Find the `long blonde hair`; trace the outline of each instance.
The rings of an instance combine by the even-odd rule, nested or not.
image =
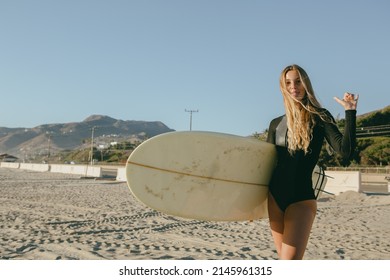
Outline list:
[[[303,150],[306,155],[309,151],[310,142],[313,136],[313,128],[316,123],[316,116],[318,116],[325,121],[330,121],[328,117],[325,115],[321,105],[316,97],[308,75],[304,69],[297,65],[294,64],[286,67],[282,72],[280,78],[280,87],[283,97],[286,114],[288,133],[287,131],[289,153],[292,154],[297,150]],[[300,101],[291,96],[287,90],[286,81],[286,73],[293,70],[296,70],[299,76],[306,93],[304,98]]]

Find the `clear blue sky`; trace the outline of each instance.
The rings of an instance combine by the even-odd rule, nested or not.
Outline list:
[[[390,105],[389,75],[390,67],[390,1],[384,0],[317,1],[309,0],[279,0],[37,0],[0,0],[0,94],[1,98],[0,127],[32,127],[47,123],[78,122],[93,114],[101,114],[124,120],[162,121],[174,130],[189,130],[189,115],[184,109],[200,110],[193,114],[193,129],[230,133],[245,136],[265,130],[271,119],[285,113],[278,84],[279,74],[286,65],[294,63],[301,65],[308,72],[319,100],[334,116],[344,117],[342,107],[333,100],[334,96],[341,97],[345,91],[360,93],[358,115]]]

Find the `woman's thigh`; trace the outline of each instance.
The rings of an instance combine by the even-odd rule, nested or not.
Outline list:
[[[278,254],[279,255],[280,255],[282,246],[284,227],[284,215],[283,211],[281,211],[272,195],[270,194],[269,193],[268,200],[268,206],[269,220],[271,231],[273,238]]]
[[[284,222],[283,241],[281,258],[294,259],[302,259],[307,245],[311,230],[314,219],[316,214],[317,206],[316,200],[305,200],[293,204],[288,207],[285,212],[284,218]]]

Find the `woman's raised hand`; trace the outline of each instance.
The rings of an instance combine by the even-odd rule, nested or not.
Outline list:
[[[346,92],[344,95],[343,99],[338,99],[340,98],[334,97],[334,98],[339,104],[343,106],[345,110],[356,110],[359,96],[351,93]]]

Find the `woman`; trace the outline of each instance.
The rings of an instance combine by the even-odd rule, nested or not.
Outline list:
[[[326,139],[333,149],[342,155],[344,159],[349,159],[355,147],[356,109],[358,97],[346,92],[342,100],[335,97],[335,100],[345,108],[346,122],[343,135],[338,129],[332,116],[327,110],[322,108],[315,96],[310,80],[306,72],[296,64],[287,67],[282,71],[280,79],[280,87],[283,97],[286,114],[271,121],[267,141],[276,145],[278,157],[278,162],[271,179],[269,190],[268,208],[271,231],[277,251],[280,259],[302,259],[306,248],[312,226],[316,213],[317,205],[312,185],[312,172],[317,162],[324,139]]]

